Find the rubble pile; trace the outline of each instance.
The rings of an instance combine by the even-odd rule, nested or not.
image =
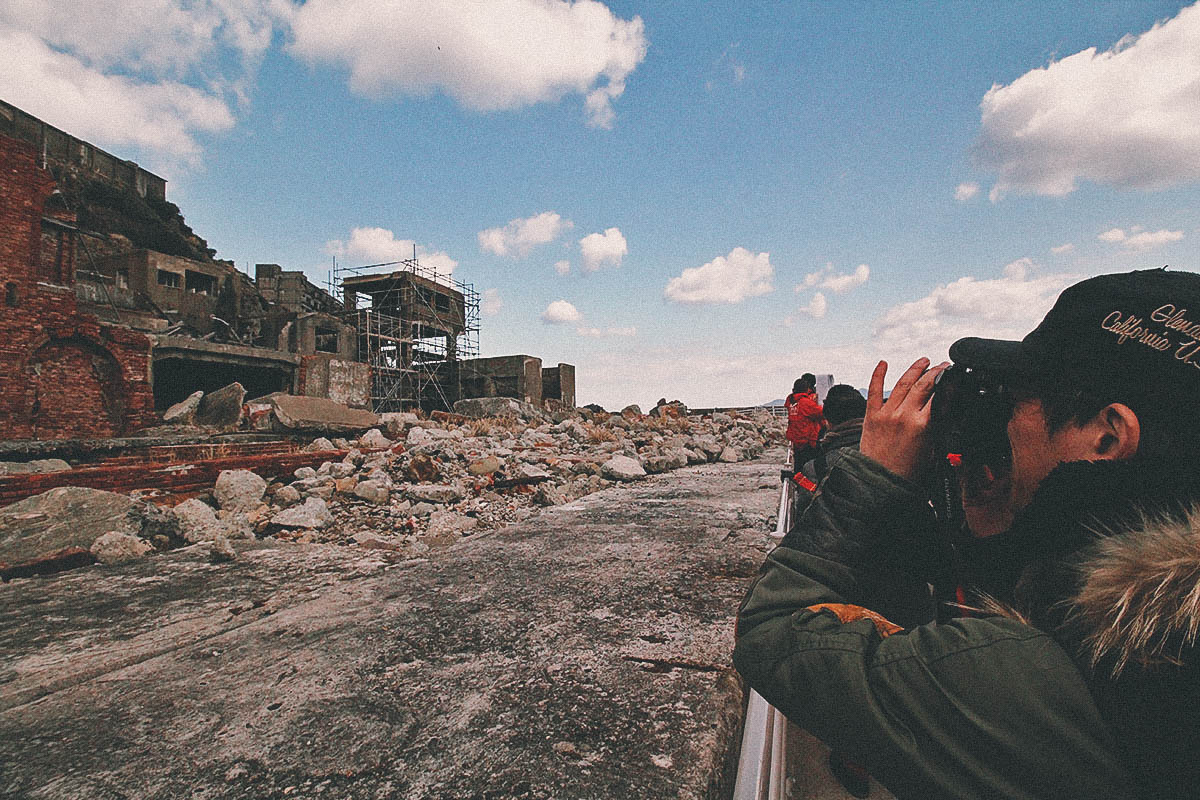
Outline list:
[[[545,506],[558,505],[610,486],[691,465],[756,459],[768,445],[783,442],[784,421],[767,413],[716,413],[702,417],[665,413],[644,416],[631,407],[616,415],[585,408],[551,414],[511,399],[494,398],[459,403],[454,414],[436,412],[431,420],[414,413],[380,414],[378,425],[354,439],[318,437],[305,450],[347,450],[344,459],[296,469],[290,480],[268,481],[248,470],[222,471],[209,493],[163,509],[138,501],[125,517],[109,516],[118,523],[99,524],[92,546],[76,540],[102,562],[123,561],[157,550],[189,545],[207,547],[214,562],[237,557],[230,540],[271,537],[290,542],[335,544],[393,552],[407,559],[525,518]],[[17,531],[2,518],[13,506],[0,510],[0,541]],[[16,516],[29,520],[39,498],[29,498]]]

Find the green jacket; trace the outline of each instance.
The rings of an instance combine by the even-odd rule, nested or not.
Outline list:
[[[1131,775],[1116,753],[1117,745],[1074,658],[1049,632],[1006,617],[969,617],[942,623],[914,624],[932,617],[927,580],[948,558],[936,538],[932,509],[917,487],[856,452],[844,449],[831,458],[831,470],[780,546],[771,553],[739,612],[734,664],[752,687],[793,721],[868,770],[899,798],[1115,798],[1136,796]],[[891,614],[891,622],[862,616],[855,606]]]

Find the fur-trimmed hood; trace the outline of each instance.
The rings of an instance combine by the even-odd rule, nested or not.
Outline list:
[[[1082,636],[1083,650],[1092,667],[1107,662],[1115,678],[1129,665],[1180,664],[1200,634],[1200,508],[1193,506],[1182,517],[1143,516],[1140,525],[1128,531],[1104,534],[1078,564],[1081,583],[1070,603],[1070,617]]]
[[[984,606],[1053,632],[1090,668],[1116,679],[1128,667],[1183,663],[1200,634],[1200,475],[1178,467],[1135,459],[1127,461],[1079,462],[1061,465],[1044,480],[1029,507],[1020,513],[1008,533],[966,544],[966,558],[981,577],[979,584],[991,599]]]

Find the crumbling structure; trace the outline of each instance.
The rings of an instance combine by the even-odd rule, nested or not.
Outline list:
[[[0,440],[119,437],[158,423],[160,414],[198,390],[209,393],[237,381],[251,398],[278,392],[328,399],[349,407],[381,411],[449,409],[459,398],[483,396],[515,397],[536,404],[574,406],[574,370],[569,364],[542,371],[540,360],[525,356],[478,359],[479,297],[471,285],[440,276],[415,260],[335,271],[331,293],[311,283],[302,272],[285,270],[278,264],[257,264],[253,280],[228,261],[216,260],[205,242],[188,228],[177,207],[166,201],[165,180],[0,101],[0,278],[4,299],[0,317]]]
[[[332,283],[342,296],[343,318],[358,331],[358,360],[370,365],[370,400],[373,411],[397,411],[409,408],[448,408],[461,396],[460,359],[478,355],[479,296],[472,285],[441,276],[423,266],[415,259],[348,270],[334,267]],[[368,271],[380,268],[392,268],[385,272]]]

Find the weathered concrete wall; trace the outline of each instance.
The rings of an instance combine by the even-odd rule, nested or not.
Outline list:
[[[0,282],[5,287],[0,316],[0,438],[70,438],[120,435],[156,422],[150,380],[150,339],[127,328],[102,324],[96,317],[79,311],[73,289],[60,283],[74,278],[75,243],[58,235],[63,229],[50,224],[51,234],[42,220],[54,181],[38,166],[37,155],[26,143],[0,135]],[[50,210],[55,218],[70,221],[63,211]]]
[[[513,355],[496,357],[464,360],[459,362],[462,397],[511,397],[540,406],[543,399],[541,359],[526,355]]]
[[[318,354],[302,357],[297,377],[296,393],[304,396],[326,398],[353,408],[368,408],[370,401],[370,379],[369,366],[365,363],[343,360],[325,355]]]
[[[575,379],[575,369],[573,365],[560,363],[556,367],[542,368],[542,392],[544,401],[553,401],[568,409],[576,407]]]

